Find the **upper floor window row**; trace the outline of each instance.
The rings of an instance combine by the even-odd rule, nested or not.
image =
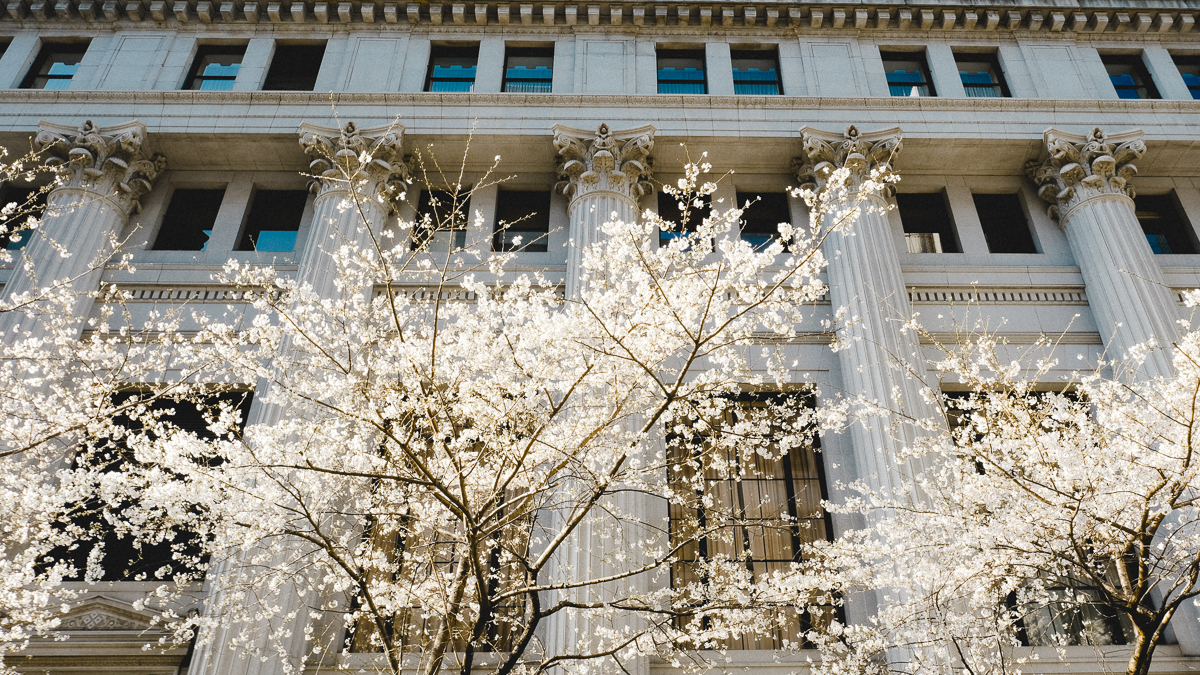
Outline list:
[[[783,81],[779,47],[772,45],[733,45],[714,62],[712,44],[689,47],[672,45],[656,49],[656,91],[661,94],[693,94],[778,95],[787,93]],[[244,67],[249,42],[199,43],[195,48],[179,88],[200,91],[260,90],[269,91],[315,91],[326,50],[325,41],[274,42],[269,55],[248,71]],[[957,82],[950,71],[949,60],[932,62],[924,49],[908,47],[880,48],[879,53],[890,96],[919,97],[955,95],[970,97],[1009,97],[1013,95],[1000,52],[968,47],[951,49]],[[494,66],[481,68],[480,43],[432,43],[422,90],[430,92],[474,92],[480,72],[491,72],[486,90],[520,93],[550,93],[554,87],[555,45],[508,44]],[[1200,53],[1163,53],[1164,62],[1148,63],[1146,53],[1092,52],[1107,73],[1113,96],[1126,99],[1160,99],[1164,91],[1179,99],[1185,90],[1192,99],[1200,99]],[[78,76],[91,42],[86,39],[47,39],[42,42],[18,86],[30,89],[68,89]],[[1176,74],[1182,79],[1164,84],[1163,78],[1172,79]],[[711,70],[721,63],[726,72]]]

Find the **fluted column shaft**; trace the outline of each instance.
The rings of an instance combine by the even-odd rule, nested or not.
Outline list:
[[[62,183],[48,194],[47,205],[39,230],[21,233],[30,240],[15,261],[13,274],[3,290],[3,299],[10,302],[22,297],[37,298],[41,291],[55,284],[66,283],[76,297],[72,313],[82,329],[99,286],[105,260],[97,259],[113,252],[110,247],[128,222],[130,214],[141,208],[137,200],[151,189],[152,183],[165,167],[165,159],[160,155],[146,155],[145,148],[146,126],[136,121],[117,126],[101,128],[88,121],[77,128],[47,123],[40,124],[35,146],[46,154],[46,165],[60,167]],[[36,335],[45,331],[23,311],[0,314],[0,327],[6,340],[14,339],[13,328],[17,326]]]
[[[569,198],[569,246],[566,279],[566,298],[574,300],[579,299],[582,289],[584,251],[601,236],[601,225],[615,218],[628,222],[636,220],[639,214],[638,199],[653,192],[647,156],[653,147],[654,128],[649,126],[616,132],[603,123],[594,133],[559,125],[554,127],[554,144],[559,156],[559,182],[556,189]]]
[[[338,293],[334,252],[345,246],[362,252],[371,248],[371,231],[379,234],[409,172],[402,151],[402,126],[361,130],[352,122],[340,129],[301,125],[300,144],[313,159],[309,169],[317,178],[313,186],[316,191],[309,238],[301,255],[297,279],[321,298],[335,298]],[[273,652],[276,645],[296,669],[311,650],[306,641],[306,628],[310,619],[306,607],[312,599],[304,597],[293,584],[269,599],[281,609],[251,647],[266,655],[267,659],[247,658],[227,647],[244,633],[244,627],[237,625],[223,626],[214,633],[211,643],[196,652],[190,671],[203,675],[284,675],[289,664]],[[276,403],[256,406],[251,425],[274,425],[280,421],[286,411]],[[222,579],[228,579],[236,563],[227,563],[212,572],[213,586],[209,606],[219,603],[223,589]],[[291,342],[285,340],[280,349],[286,363]],[[307,545],[297,540],[291,558],[301,558],[297,553]],[[269,391],[270,383],[259,391],[264,397]],[[277,565],[286,566],[290,560],[281,558]]]
[[[905,478],[912,479],[920,468],[898,458],[899,450],[913,440],[914,427],[905,420],[939,420],[941,413],[922,393],[923,387],[937,385],[929,381],[916,332],[899,330],[911,318],[912,312],[892,234],[880,195],[873,196],[876,203],[866,202],[861,217],[849,229],[833,228],[823,243],[832,306],[845,311],[846,323],[838,328],[838,356],[845,392],[891,410],[892,414],[867,416],[851,425],[850,433],[860,477],[872,488],[889,492],[901,486]],[[826,181],[837,168],[850,168],[852,190],[874,171],[891,172],[891,163],[902,147],[899,128],[864,134],[851,126],[843,135],[806,128],[802,130],[804,155],[793,165],[800,182],[827,188]]]
[[[1150,352],[1138,372],[1141,377],[1172,374],[1170,345],[1178,340],[1181,312],[1173,292],[1167,284],[1135,214],[1132,187],[1127,182],[1137,173],[1133,163],[1146,151],[1140,130],[1109,136],[1097,128],[1087,137],[1050,130],[1045,133],[1046,159],[1029,163],[1027,170],[1032,179],[1040,185],[1039,195],[1051,203],[1050,215],[1059,218],[1084,279],[1088,299],[1109,359],[1120,359],[1135,345],[1153,342],[1161,348]]]

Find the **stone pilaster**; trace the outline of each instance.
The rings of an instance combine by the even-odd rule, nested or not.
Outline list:
[[[1049,129],[1044,134],[1045,149],[1042,159],[1028,162],[1026,172],[1039,187],[1039,195],[1051,204],[1049,214],[1060,222],[1084,278],[1088,299],[1109,358],[1122,358],[1130,347],[1152,341],[1163,348],[1150,353],[1139,371],[1146,376],[1169,375],[1172,371],[1169,346],[1178,339],[1181,313],[1174,294],[1167,285],[1135,214],[1131,179],[1138,173],[1134,163],[1146,152],[1141,130],[1108,135],[1098,128],[1085,136]]]
[[[614,217],[626,221],[636,220],[639,214],[638,199],[653,192],[648,155],[653,148],[655,128],[647,126],[621,131],[612,131],[607,124],[601,124],[595,132],[557,125],[553,128],[555,148],[559,157],[557,190],[568,198],[570,248],[568,253],[566,298],[577,299],[581,290],[579,279],[582,272],[583,251],[600,235],[600,226]]]
[[[844,390],[849,395],[862,395],[869,401],[894,410],[892,415],[872,416],[855,422],[850,431],[859,475],[870,487],[889,491],[900,486],[906,476],[910,477],[920,469],[898,459],[898,450],[913,439],[914,429],[903,421],[907,418],[939,420],[941,413],[921,395],[923,385],[937,386],[928,380],[918,338],[912,331],[900,331],[901,325],[913,316],[888,218],[880,209],[886,206],[881,195],[876,195],[850,229],[834,228],[823,243],[831,302],[835,309],[845,308],[846,321],[837,331],[842,347],[838,352]],[[853,126],[841,133],[802,128],[802,156],[793,161],[793,169],[800,183],[824,189],[832,172],[843,167],[849,170],[852,193],[875,170],[887,174],[902,147],[900,130],[896,128],[862,134]]]
[[[132,213],[140,210],[140,198],[151,190],[153,182],[165,167],[165,157],[146,151],[146,126],[138,121],[102,128],[88,120],[77,128],[42,121],[34,145],[45,155],[45,164],[59,168],[61,183],[49,193],[39,232],[24,233],[31,239],[16,261],[12,278],[3,290],[4,300],[12,301],[23,296],[36,297],[39,289],[66,281],[78,295],[74,315],[82,320],[90,310],[94,294],[98,289],[104,261],[96,257],[108,253]],[[26,318],[22,312],[9,312],[0,318],[0,326],[6,335]]]

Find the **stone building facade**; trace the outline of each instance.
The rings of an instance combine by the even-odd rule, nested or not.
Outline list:
[[[457,161],[469,143],[466,180],[477,181],[497,154],[513,181],[475,191],[461,241],[506,247],[494,223],[525,203],[544,204],[548,219],[530,226],[546,243],[517,253],[515,265],[541,270],[571,289],[580,263],[577,247],[596,232],[596,214],[659,209],[657,183],[677,180],[687,155],[706,151],[719,170],[734,170],[713,197],[724,204],[762,195],[760,221],[806,221],[805,206],[785,190],[820,178],[821,162],[863,171],[886,160],[899,172],[895,211],[866,216],[854,237],[840,237],[829,267],[830,304],[862,317],[863,341],[834,354],[819,330],[795,346],[798,380],[885,399],[901,382],[887,379],[886,355],[931,348],[894,329],[896,319],[918,312],[934,335],[952,339],[955,322],[981,322],[1017,348],[1052,334],[1064,355],[1092,360],[1150,339],[1170,342],[1183,315],[1177,291],[1200,284],[1200,55],[1195,2],[958,4],[937,0],[913,5],[764,2],[430,2],[275,0],[9,0],[0,23],[0,144],[16,149],[34,141],[53,158],[89,152],[88,166],[49,196],[50,204],[94,196],[46,221],[46,231],[78,256],[33,256],[43,278],[69,276],[109,234],[126,239],[137,272],[98,271],[77,281],[84,288],[111,280],[130,292],[134,312],[183,303],[226,303],[233,297],[211,275],[226,259],[265,261],[319,283],[326,276],[317,246],[336,211],[328,189],[306,190],[314,149],[358,139],[381,142],[393,164],[371,176],[385,190],[415,151]],[[218,652],[145,651],[147,617],[133,607],[147,585],[115,580],[67,615],[68,642],[34,644],[23,666],[31,672],[196,673],[276,673],[279,664],[233,661]],[[882,423],[822,439],[827,480],[895,479],[886,450],[897,442]],[[1154,660],[1163,673],[1200,669],[1200,625],[1190,616]],[[731,664],[771,673],[796,669],[766,650],[731,652]],[[1107,667],[1095,649],[1072,651],[1073,669],[1097,673]],[[6,294],[25,288],[28,277],[3,269]],[[422,208],[420,191],[412,189],[398,216],[410,217]],[[619,147],[618,157],[595,163],[597,147]]]

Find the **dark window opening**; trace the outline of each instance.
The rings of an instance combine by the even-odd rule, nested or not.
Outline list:
[[[974,53],[955,53],[954,56],[965,92],[967,97],[1007,97],[1011,95],[1007,87],[998,59],[995,54]]]
[[[1171,194],[1161,195],[1138,195],[1135,199],[1135,212],[1152,250],[1156,254],[1186,254],[1197,253],[1196,238],[1191,226]]]
[[[658,49],[657,55],[658,94],[707,94],[705,67],[705,50]]]
[[[679,547],[677,559],[671,566],[671,587],[679,589],[694,585],[704,586],[712,583],[698,563],[718,557],[739,561],[756,580],[777,574],[800,562],[804,545],[832,538],[831,520],[821,504],[829,492],[819,455],[820,441],[814,432],[810,442],[789,449],[785,456],[771,459],[761,454],[739,450],[739,444],[716,448],[708,434],[687,429],[686,422],[673,428],[685,431],[668,435],[669,479],[675,487],[669,507],[669,529],[672,546]],[[843,620],[837,607],[819,604],[806,609],[799,602],[780,623],[767,630],[716,640],[716,647],[728,649],[780,649],[786,644],[813,646],[804,636],[810,631],[824,631],[834,619]],[[797,411],[813,403],[802,393],[790,401],[780,394],[747,394],[738,397],[736,405],[726,410],[719,424],[732,425],[744,421],[768,424],[770,440],[812,431],[802,429],[795,415],[779,419],[762,419],[769,406],[785,405]],[[677,626],[695,619],[687,615],[676,618]],[[703,475],[702,487],[695,481]]]
[[[880,51],[891,96],[920,96],[925,97],[936,96],[924,52],[896,52]]]
[[[1014,194],[974,194],[973,198],[990,253],[1036,253],[1036,247],[1018,195]]]
[[[783,93],[779,72],[778,52],[774,49],[768,50],[731,50],[731,55],[734,85],[734,93],[738,95],[778,95]]]
[[[0,188],[0,209],[6,209],[9,204],[14,204],[13,210],[4,215],[0,215],[0,224],[5,230],[0,236],[0,247],[10,251],[17,251],[28,245],[35,233],[30,226],[28,218],[42,218],[47,202],[48,192],[40,187],[24,187],[8,184]]]
[[[496,214],[496,222],[493,238],[493,249],[497,251],[547,252],[550,223],[549,211],[551,199],[549,190],[535,191],[515,191],[503,190],[498,192]]]
[[[67,89],[78,68],[81,61],[89,46],[89,42],[47,42],[43,44],[39,53],[21,86],[25,89],[38,89],[61,90]]]
[[[1179,72],[1193,99],[1200,99],[1200,55],[1172,55],[1174,61]]]
[[[902,222],[909,253],[960,253],[954,224],[951,218],[943,193],[906,193],[896,195],[897,208]]]
[[[304,190],[258,190],[253,197],[253,201],[236,251],[284,252],[293,251],[307,201],[308,192]]]
[[[266,91],[313,91],[327,46],[323,43],[316,45],[276,45],[275,52],[262,89]]]
[[[791,223],[791,215],[786,193],[746,193],[738,192],[736,196],[738,206],[744,206],[748,201],[751,205],[743,210],[742,218],[741,239],[748,241],[755,250],[760,251],[770,246],[778,236],[778,227],[780,223]]]
[[[151,250],[205,251],[225,193],[223,189],[176,189],[173,193]]]
[[[711,213],[711,195],[695,198],[681,207],[682,202],[676,197],[661,191],[658,195],[658,213],[661,218],[671,224],[671,229],[659,232],[660,246],[665,246],[675,239],[685,237],[697,231],[698,227]],[[696,199],[700,200],[700,207],[695,204]]]
[[[429,66],[424,90],[430,92],[471,92],[475,81],[478,61],[478,46],[456,47],[433,45],[431,49]]]
[[[1134,633],[1133,625],[1126,616],[1104,602],[1098,588],[1084,585],[1073,586],[1063,585],[1046,588],[1053,600],[1049,603],[1016,608],[1016,594],[1010,595],[1010,606],[1018,610],[1019,617],[1016,624],[1016,636],[1025,646],[1125,645]]]
[[[507,47],[505,58],[505,72],[502,91],[516,93],[550,93],[552,85],[554,51],[553,47],[537,48],[525,48]]]
[[[417,221],[414,226],[414,250],[424,249],[433,252],[445,252],[458,250],[466,247],[466,231],[470,214],[470,192],[454,192],[443,190],[421,190],[417,211]]]
[[[1101,58],[1108,73],[1113,86],[1120,99],[1160,99],[1159,95],[1140,55],[1122,55],[1102,54]]]
[[[131,581],[175,578],[179,573],[193,575],[199,573],[192,563],[202,562],[200,543],[195,534],[178,527],[168,528],[161,540],[139,542],[118,529],[105,514],[119,514],[123,507],[131,506],[128,499],[118,504],[104,504],[97,498],[92,498],[76,506],[70,517],[72,527],[79,528],[84,538],[67,550],[55,549],[47,558],[69,562],[78,570],[76,578],[82,579],[87,568],[87,561],[94,544],[103,543],[104,554],[100,562],[104,572],[99,581]],[[214,440],[218,437],[211,431],[204,413],[223,403],[240,412],[239,434],[248,419],[252,397],[250,392],[225,392],[207,396],[198,404],[192,401],[156,400],[147,406],[152,413],[160,413],[163,421],[179,431],[193,433],[204,440]],[[121,471],[135,461],[124,440],[99,440],[90,452],[76,456],[76,462],[86,462],[106,473]],[[114,423],[135,435],[145,432],[144,424],[122,415],[114,418]],[[139,397],[135,391],[114,396],[114,403],[119,406]]]
[[[232,90],[245,53],[245,46],[229,45],[205,45],[198,48],[188,79],[186,89],[206,91],[228,91]]]

